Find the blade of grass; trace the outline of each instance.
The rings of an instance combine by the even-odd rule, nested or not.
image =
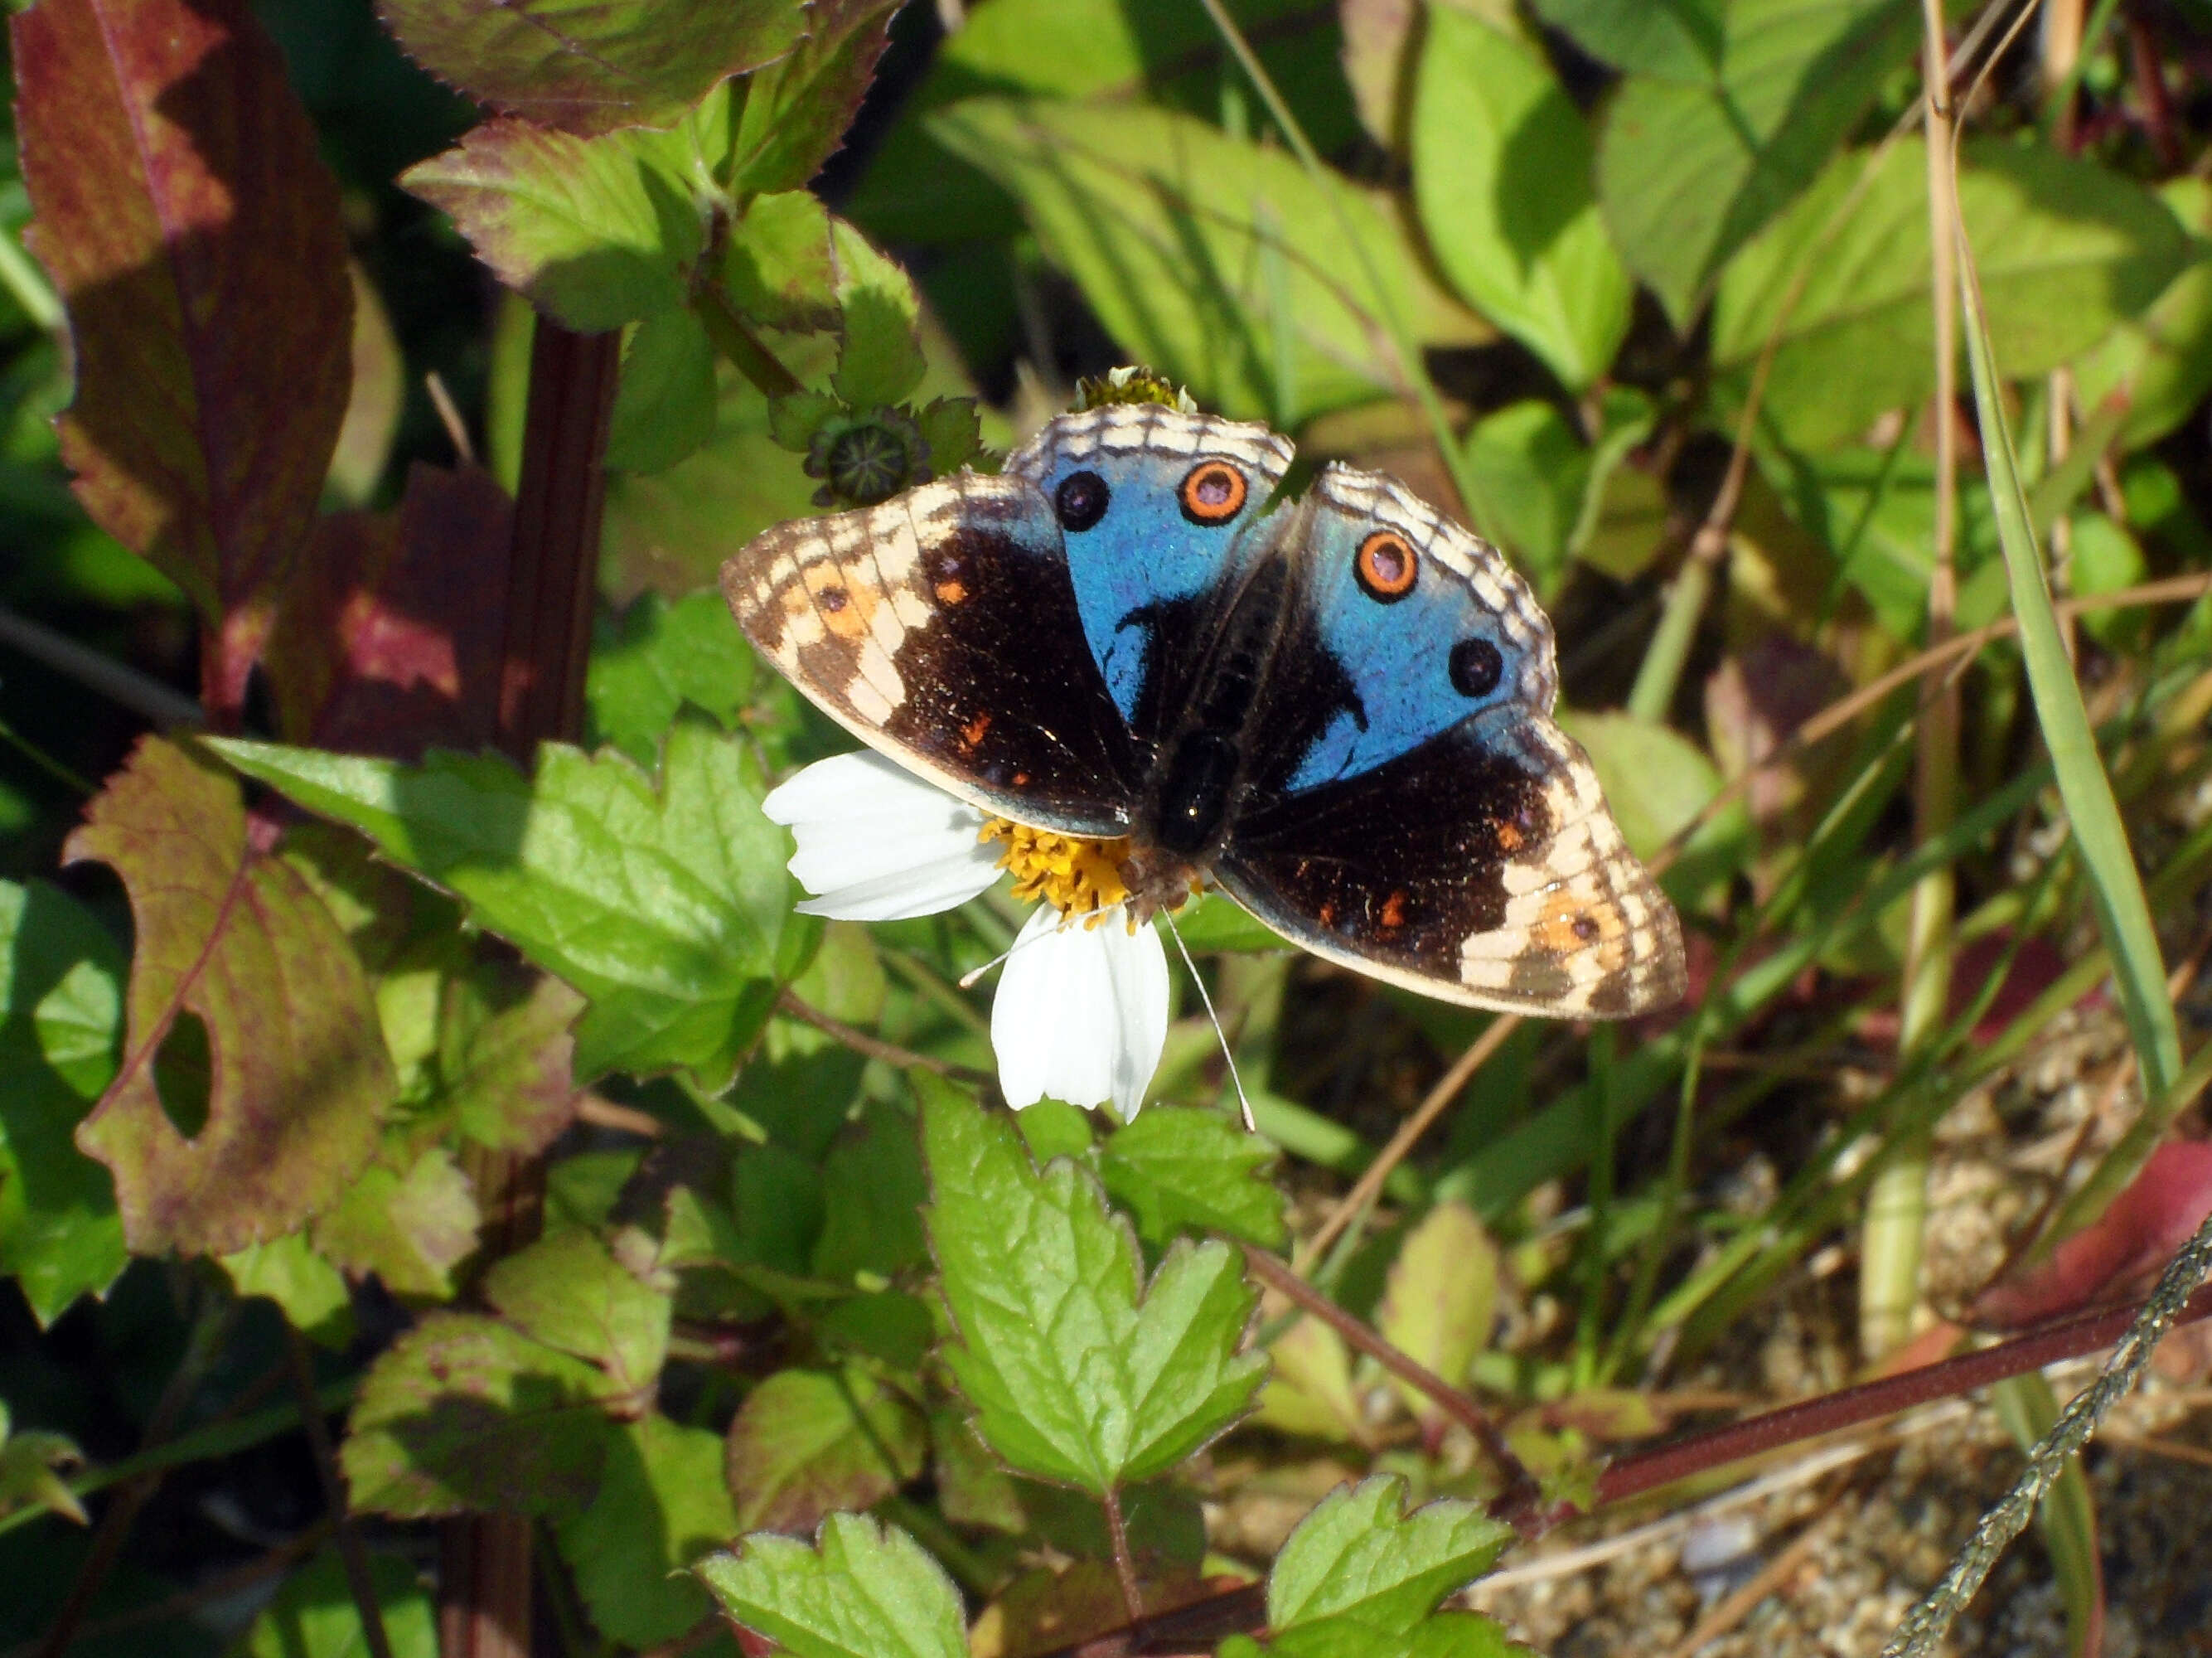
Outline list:
[[[2179,1038],[2154,928],[2130,846],[2060,633],[2007,421],[1978,278],[1966,227],[1955,224],[1963,320],[1989,487],[2031,693],[2073,832],[2090,876],[2094,909],[2112,954],[2114,979],[2149,1098],[2164,1098],[2181,1069]]]

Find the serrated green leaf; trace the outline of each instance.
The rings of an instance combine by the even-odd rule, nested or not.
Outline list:
[[[865,1511],[920,1473],[927,1448],[927,1423],[913,1404],[856,1365],[833,1371],[788,1368],[769,1376],[748,1396],[731,1424],[727,1442],[727,1478],[737,1501],[738,1530],[809,1531],[833,1510]]]
[[[654,763],[664,736],[685,704],[708,713],[726,728],[732,727],[751,693],[756,661],[718,592],[708,588],[672,601],[657,593],[644,593],[617,616],[603,619],[596,630],[586,681],[586,705],[592,737],[618,747],[642,765]]]
[[[1497,1247],[1472,1210],[1454,1201],[1437,1204],[1405,1235],[1391,1268],[1376,1318],[1377,1330],[1394,1345],[1454,1387],[1464,1383],[1474,1358],[1488,1345],[1497,1301],[1498,1260]],[[1408,1408],[1426,1428],[1441,1427],[1443,1417],[1435,1400],[1395,1376],[1392,1377]]]
[[[370,1651],[360,1613],[341,1560],[336,1551],[325,1551],[284,1581],[270,1603],[257,1617],[244,1644],[247,1658],[358,1658]],[[369,1580],[391,1658],[438,1658],[437,1628],[432,1595],[409,1560],[378,1552],[368,1557]]]
[[[458,893],[480,921],[592,999],[576,1033],[575,1070],[580,1082],[616,1068],[650,1071],[683,1064],[709,1086],[724,1085],[771,1009],[779,978],[797,968],[816,935],[813,923],[793,919],[785,837],[758,810],[764,787],[745,744],[685,721],[668,733],[659,785],[626,758],[544,745],[534,780],[496,757],[434,753],[421,767],[229,740],[213,744],[233,764],[312,810],[366,831],[387,856]]]
[[[502,964],[478,964],[473,972],[447,977],[438,1025],[439,1094],[434,1103],[469,1140],[489,1149],[532,1155],[544,1148],[573,1120],[576,1094],[572,1027],[586,1007],[583,998],[560,979]]]
[[[1380,273],[1396,313],[1424,344],[1474,344],[1488,330],[1428,278],[1403,229],[1380,198],[1334,177],[1316,182],[1287,153],[1233,139],[1206,122],[1164,110],[975,98],[930,117],[930,133],[1018,196],[1047,254],[1072,275],[1121,350],[1185,385],[1201,403],[1240,418],[1266,418],[1289,429],[1324,411],[1395,393],[1399,380],[1355,237]]]
[[[1088,1160],[1094,1147],[1094,1136],[1090,1118],[1084,1109],[1047,1098],[1018,1113],[1015,1121],[1034,1161],[1040,1168],[1055,1157],[1071,1157]]]
[[[738,1552],[710,1556],[695,1570],[729,1615],[798,1658],[969,1658],[959,1595],[941,1567],[903,1532],[861,1515],[838,1514],[823,1521],[814,1549],[795,1539],[760,1533],[744,1539]]]
[[[694,313],[684,308],[653,312],[635,325],[625,344],[605,461],[611,469],[648,473],[662,472],[699,448],[713,436],[718,397],[715,355],[705,329]]]
[[[1268,1624],[1277,1636],[1337,1620],[1387,1635],[1410,1635],[1443,1599],[1488,1569],[1514,1534],[1510,1526],[1489,1518],[1472,1502],[1440,1501],[1405,1514],[1406,1484],[1396,1476],[1377,1476],[1334,1490],[1287,1538],[1270,1571],[1267,1597]]]
[[[312,1234],[316,1249],[336,1265],[356,1273],[374,1272],[394,1295],[444,1300],[453,1295],[452,1270],[475,1251],[481,1217],[472,1187],[447,1148],[432,1145],[403,1169],[376,1161],[356,1178],[337,1205],[316,1219]]]
[[[1738,249],[1818,175],[1889,73],[1907,61],[1917,37],[1917,9],[1906,0],[1735,0],[1720,15],[1723,29],[1711,75],[1697,82],[1632,73],[1616,90],[1607,109],[1597,159],[1597,195],[1613,242],[1631,269],[1652,288],[1678,329],[1687,330],[1712,280]]]
[[[915,423],[929,448],[929,466],[933,477],[946,477],[975,460],[982,449],[981,423],[975,398],[935,398],[915,413]]]
[[[666,1350],[672,1310],[670,1294],[639,1281],[590,1232],[574,1227],[556,1229],[528,1247],[498,1262],[485,1278],[484,1294],[489,1303],[530,1338],[602,1368],[622,1393],[639,1394],[658,1376]]]
[[[1110,1215],[1094,1177],[1062,1161],[1037,1173],[1011,1123],[988,1117],[948,1084],[917,1076],[933,1198],[927,1217],[945,1297],[959,1336],[945,1354],[988,1443],[1018,1470],[1096,1492],[1166,1471],[1243,1414],[1266,1371],[1261,1356],[1237,1351],[1255,1301],[1234,1252],[1219,1242],[1173,1245],[1139,1301],[1139,1258],[1133,1237]]]
[[[593,1624],[603,1636],[629,1648],[646,1648],[678,1637],[710,1612],[708,1598],[684,1570],[734,1536],[740,1528],[722,1474],[722,1440],[710,1430],[680,1425],[653,1411],[610,1433],[598,1490],[589,1506],[561,1523],[556,1539]]]
[[[844,139],[887,43],[889,26],[898,0],[817,0],[807,9],[807,36],[791,53],[734,84],[740,104],[725,172],[732,189],[738,192],[795,191],[805,186]]]
[[[109,1173],[74,1143],[73,1131],[114,1075],[122,1033],[123,984],[128,960],[114,940],[79,904],[52,887],[0,882],[0,1272],[15,1277],[40,1325],[49,1324],[84,1293],[103,1294],[129,1260]]]
[[[885,282],[851,285],[840,291],[842,340],[838,367],[831,378],[831,387],[853,410],[862,411],[902,403],[921,382],[927,368],[915,328],[915,302],[902,272],[896,284]]]
[[[264,1296],[276,1302],[295,1328],[321,1345],[335,1349],[345,1346],[356,1334],[349,1289],[342,1275],[301,1231],[261,1243],[219,1259],[239,1297]]]
[[[1146,1112],[1108,1137],[1098,1161],[1098,1173],[1109,1196],[1132,1212],[1144,1241],[1158,1249],[1184,1231],[1216,1232],[1269,1248],[1279,1248],[1287,1239],[1283,1193],[1268,1177],[1276,1153],[1269,1143],[1215,1111],[1160,1105]]]
[[[837,269],[830,214],[810,191],[796,189],[762,195],[751,201],[729,229],[721,261],[721,280],[727,297],[739,313],[763,324],[781,328],[825,327],[835,317]]]
[[[379,1356],[362,1382],[340,1456],[353,1509],[412,1520],[475,1510],[558,1516],[576,1512],[590,1501],[599,1482],[611,1430],[604,1400],[617,1389],[602,1372],[492,1319],[439,1312],[428,1316]]]
[[[1894,143],[1832,236],[1823,235],[1841,202],[1856,190],[1865,158],[1856,151],[1841,155],[1808,193],[1731,264],[1720,285],[1713,317],[1713,360],[1731,384],[1740,386],[1778,326],[1781,333],[1762,405],[1775,435],[1797,449],[1825,448],[1860,433],[1881,412],[1924,402],[1934,385],[1925,151],[1918,139]],[[2190,243],[2172,211],[2150,192],[2100,166],[2042,147],[1989,143],[1967,145],[1958,183],[1960,210],[1973,239],[1994,339],[2007,374],[2022,378],[2049,372],[2105,335],[2118,320],[2143,312],[2185,266]]]
[[[507,285],[524,294],[543,312],[579,332],[604,331],[683,306],[693,265],[707,247],[707,208],[696,196],[691,172],[699,151],[698,137],[686,127],[664,132],[632,129],[587,139],[514,119],[495,119],[471,129],[456,148],[409,168],[398,180],[408,191],[449,214],[477,254]]]
[[[1628,327],[1632,283],[1599,215],[1591,181],[1594,147],[1587,125],[1535,46],[1445,5],[1427,14],[1412,116],[1413,194],[1428,241],[1445,273],[1476,310],[1533,350],[1571,389],[1580,390],[1605,373]]]
[[[544,126],[582,133],[670,126],[726,78],[770,63],[791,51],[806,34],[807,13],[790,0],[694,0],[690,3],[627,0],[582,4],[566,0],[386,0],[380,14],[413,59],[471,97]]]

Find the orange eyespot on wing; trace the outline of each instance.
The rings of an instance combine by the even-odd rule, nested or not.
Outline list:
[[[1235,517],[1248,500],[1249,486],[1243,472],[1225,461],[1210,460],[1197,466],[1186,476],[1179,490],[1180,504],[1186,518],[1197,524],[1212,525],[1223,523]]]
[[[1355,576],[1362,589],[1370,596],[1385,604],[1403,598],[1414,588],[1419,563],[1413,549],[1403,537],[1392,530],[1377,530],[1361,542],[1355,558]]]

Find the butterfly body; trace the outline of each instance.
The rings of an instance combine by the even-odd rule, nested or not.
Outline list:
[[[769,530],[724,567],[723,590],[748,637],[811,699],[861,739],[988,813],[1061,832],[1130,842],[1126,873],[1139,908],[1176,902],[1197,877],[1215,882],[1280,933],[1322,956],[1431,995],[1499,1009],[1618,1016],[1677,999],[1684,975],[1678,922],[1607,814],[1587,759],[1550,718],[1556,690],[1551,627],[1525,587],[1494,551],[1386,477],[1328,465],[1298,501],[1273,501],[1292,450],[1267,429],[1149,405],[1115,405],[1058,418],[994,477],[962,473],[868,509]]]

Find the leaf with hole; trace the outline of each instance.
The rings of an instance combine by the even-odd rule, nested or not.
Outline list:
[[[97,859],[115,868],[131,897],[137,941],[126,998],[127,1032],[123,1066],[76,1131],[77,1144],[111,1168],[126,1237],[136,1253],[226,1253],[288,1231],[335,1203],[370,1156],[397,1087],[366,977],[351,946],[312,889],[286,863],[253,850],[238,785],[208,761],[161,739],[145,739],[64,847],[68,863]]]
[[[1010,1121],[988,1116],[950,1085],[917,1075],[933,1202],[926,1216],[946,1305],[958,1335],[943,1355],[988,1443],[1018,1470],[1097,1493],[1170,1469],[1243,1415],[1266,1372],[1262,1356],[1239,1351],[1255,1301],[1236,1253],[1218,1241],[1172,1244],[1148,1286],[1141,1283],[1137,1243],[1088,1172],[1060,1160],[1038,1173]]]
[[[459,894],[476,918],[592,999],[576,1032],[575,1073],[580,1082],[616,1068],[647,1072],[684,1064],[711,1087],[725,1084],[768,1017],[779,984],[800,967],[817,936],[816,923],[791,913],[796,894],[784,868],[787,841],[758,809],[764,789],[744,742],[685,720],[670,730],[658,780],[617,753],[590,757],[562,745],[544,745],[534,779],[496,757],[433,753],[420,768],[232,740],[212,743],[231,763],[312,810],[366,831],[387,856]]]

